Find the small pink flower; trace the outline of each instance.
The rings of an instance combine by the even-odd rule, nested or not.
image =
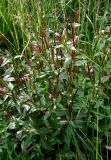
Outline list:
[[[22,102],[23,102],[24,99],[23,96],[20,96],[19,98],[21,103]]]
[[[49,111],[46,111],[45,114],[47,117],[49,115]]]
[[[94,66],[92,65],[88,66],[90,67],[85,67],[85,70],[88,74],[89,71],[89,73],[93,73],[94,71]]]
[[[56,110],[56,105],[54,105],[53,110]]]
[[[58,45],[60,42],[61,36],[57,31],[55,34],[55,41]]]
[[[8,112],[6,111],[3,112],[4,116],[8,116]]]
[[[4,93],[5,89],[5,88],[0,86],[0,95]]]
[[[57,102],[56,101],[56,98],[53,98],[53,103]]]
[[[52,69],[54,69],[55,65],[53,64],[51,64]]]
[[[67,29],[68,28],[64,27],[63,34],[65,36],[67,36],[68,32],[67,34]]]
[[[20,130],[16,132],[17,135],[21,137],[23,135],[23,131],[21,130]]]
[[[27,82],[28,81],[30,80],[29,76],[30,75],[26,74],[22,77],[22,80]]]

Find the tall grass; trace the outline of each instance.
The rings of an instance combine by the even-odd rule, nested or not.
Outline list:
[[[12,160],[13,159],[39,159],[43,160],[54,159],[60,160],[63,159],[98,160],[109,159],[109,153],[111,142],[110,126],[111,120],[110,116],[111,108],[111,101],[110,92],[111,88],[110,81],[111,58],[110,54],[111,48],[111,32],[110,19],[111,21],[110,8],[111,4],[109,0],[105,1],[106,0],[80,0],[76,1],[66,0],[37,0],[0,0],[0,19],[1,23],[0,28],[0,94],[0,106],[1,104],[0,115],[1,126],[0,133],[0,159]]]

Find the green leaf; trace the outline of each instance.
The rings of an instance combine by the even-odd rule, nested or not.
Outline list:
[[[103,53],[102,52],[98,52],[94,54],[94,57],[97,57],[103,55]]]
[[[67,111],[64,107],[60,106],[62,107],[57,107],[56,111],[56,115],[59,116],[65,116],[67,112]]]
[[[73,46],[72,46],[69,48],[73,51],[76,51],[76,48]]]
[[[68,126],[67,127],[65,131],[64,138],[65,143],[69,146],[67,147],[70,147],[70,144],[72,139],[72,135],[73,131],[72,133],[72,127]]]
[[[8,87],[11,91],[13,90],[14,86],[13,84],[9,82]]]
[[[30,110],[30,106],[28,104],[24,104],[23,107],[26,112]]]
[[[15,129],[15,122],[10,122],[8,126],[9,129]]]
[[[71,63],[72,60],[71,57],[67,57],[64,63],[64,67],[68,67]]]
[[[110,78],[110,76],[105,76],[101,78],[101,82],[103,83],[107,82]]]
[[[4,77],[3,80],[9,82],[15,81],[14,77],[9,77],[9,75],[8,75]]]
[[[58,122],[59,125],[63,125],[67,124],[67,121],[66,120],[62,120]]]
[[[42,105],[45,106],[46,103],[44,95],[40,98],[40,100]]]
[[[22,141],[21,146],[22,151],[25,151],[29,145],[30,146],[32,143],[32,141],[30,137],[29,138],[27,137],[26,139]]]
[[[73,159],[74,155],[75,154],[71,151],[67,151],[69,152],[65,153],[65,157],[67,157],[69,159]]]
[[[88,62],[85,60],[79,60],[75,62],[75,66],[82,66],[86,63]]]
[[[40,135],[45,135],[51,131],[47,128],[45,127],[43,127],[38,130],[38,131]]]
[[[9,59],[5,58],[1,66],[2,66],[2,67],[11,62],[11,59]]]
[[[12,73],[14,69],[15,68],[11,67],[7,69],[4,74],[4,78],[6,76],[10,76],[11,72]]]
[[[68,75],[66,71],[65,71],[61,73],[59,77],[60,80],[67,80],[68,79]]]
[[[56,45],[55,48],[64,48],[64,45],[62,44],[58,45]]]

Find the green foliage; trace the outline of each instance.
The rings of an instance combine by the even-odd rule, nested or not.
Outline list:
[[[111,120],[110,116],[111,108],[111,98],[110,94],[111,88],[111,54],[111,43],[110,8],[111,5],[109,1],[93,1],[89,0],[85,1],[81,0],[77,1],[60,0],[62,1],[52,0],[45,0],[39,1],[31,0],[25,1],[27,0],[2,0],[0,3],[0,21],[2,22],[0,26],[0,160],[49,160],[53,159],[58,160],[95,160],[109,159],[109,155],[104,153],[105,147],[110,149],[111,141],[111,125],[110,127]]]

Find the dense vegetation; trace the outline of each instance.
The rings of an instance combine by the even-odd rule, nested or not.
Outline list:
[[[1,0],[0,3],[0,86],[0,160],[86,160],[110,160],[111,140],[111,4],[109,0],[36,0]]]

